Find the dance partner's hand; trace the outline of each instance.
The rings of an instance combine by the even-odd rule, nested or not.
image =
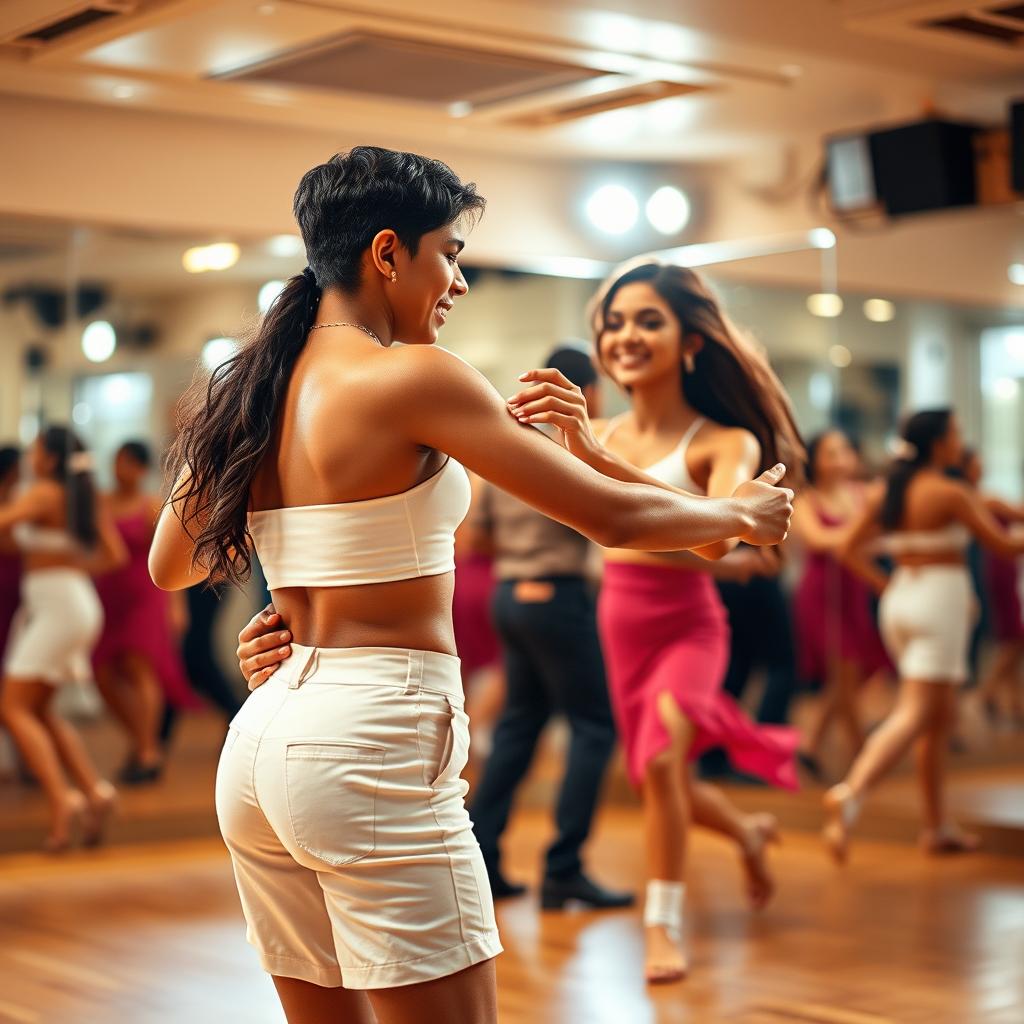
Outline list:
[[[780,463],[763,473],[758,477],[741,485],[733,493],[734,498],[740,500],[753,520],[752,528],[738,539],[756,546],[773,545],[784,540],[788,533],[793,509],[792,502],[794,495],[793,490],[777,486],[784,476],[787,468]]]
[[[262,611],[258,612],[240,632],[238,636],[239,645],[236,652],[241,672],[247,683],[250,691],[265,683],[274,673],[281,662],[290,656],[291,650],[289,645],[292,638],[289,630],[280,631],[282,620],[272,604],[268,604]]]
[[[560,429],[562,445],[578,458],[584,458],[586,453],[595,449],[598,445],[593,433],[587,409],[586,400],[581,389],[570,381],[556,368],[529,370],[518,379],[530,385],[507,400],[507,408],[520,422],[532,424],[547,423]]]

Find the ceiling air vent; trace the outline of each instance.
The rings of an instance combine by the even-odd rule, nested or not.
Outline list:
[[[266,82],[303,87],[322,91],[367,94],[408,101],[441,104],[468,103],[475,106],[521,98],[598,77],[603,72],[566,62],[509,54],[500,51],[363,32],[336,37],[320,45],[291,52],[218,76],[235,80]],[[380,73],[381,68],[388,68],[386,76]]]
[[[135,11],[138,6],[137,0],[94,0],[74,2],[67,0],[41,0],[33,4],[12,4],[6,11],[0,11],[0,41],[29,51],[55,43],[93,26]]]
[[[539,128],[584,118],[609,111],[650,103],[669,98],[705,91],[706,87],[697,85],[664,81],[653,81],[612,90],[525,113],[511,119],[510,123],[525,127]]]

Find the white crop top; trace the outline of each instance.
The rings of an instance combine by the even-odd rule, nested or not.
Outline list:
[[[80,546],[76,539],[65,529],[52,527],[44,527],[27,521],[18,523],[11,528],[12,538],[19,549],[26,552],[36,552],[50,554],[69,554],[79,551]]]
[[[388,582],[447,573],[454,569],[454,531],[468,513],[471,494],[468,476],[460,464],[450,457],[435,474],[410,489],[394,495],[344,503],[302,506],[250,512],[249,529],[269,588],[350,586]]]
[[[954,522],[941,529],[922,531],[899,531],[881,538],[880,545],[881,550],[893,556],[906,555],[922,555],[955,553],[965,550],[969,545],[971,538],[970,532],[962,523]]]
[[[689,472],[686,459],[688,449],[695,435],[706,422],[705,417],[697,417],[686,430],[677,446],[665,456],[649,467],[639,467],[644,473],[669,485],[694,494],[703,495],[707,492],[694,482]],[[626,413],[609,420],[600,439],[601,443],[605,444],[624,419]]]

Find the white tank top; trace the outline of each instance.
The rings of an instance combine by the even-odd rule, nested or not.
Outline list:
[[[660,460],[648,467],[637,467],[650,476],[669,485],[694,494],[705,495],[706,491],[695,483],[689,472],[686,458],[689,446],[697,433],[706,422],[705,417],[697,417],[685,431],[676,447]],[[608,421],[599,440],[605,445],[614,432],[628,414],[623,414]]]
[[[468,476],[460,464],[450,457],[435,474],[406,491],[394,495],[344,503],[290,507],[250,512],[249,529],[269,588],[350,586],[387,582],[443,574],[454,570],[454,531],[468,513],[471,491]]]

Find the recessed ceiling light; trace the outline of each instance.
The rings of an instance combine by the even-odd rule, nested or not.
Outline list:
[[[82,350],[88,360],[98,363],[107,361],[113,354],[116,348],[116,334],[112,325],[106,321],[99,320],[89,323],[83,330],[81,341]]]
[[[1020,263],[1013,263],[1008,268],[1008,276],[1010,281],[1016,285],[1024,285],[1024,264]]]
[[[471,103],[464,101],[460,101],[448,104],[447,111],[450,117],[455,118],[463,118],[468,116],[473,112],[473,107]]]
[[[838,317],[843,311],[843,300],[838,294],[830,293],[816,293],[809,296],[806,301],[807,309],[812,315],[829,318]]]
[[[126,100],[135,97],[135,88],[129,85],[122,84],[120,85],[116,85],[112,90],[113,97],[120,100]]]
[[[647,203],[645,209],[648,220],[659,233],[666,235],[674,235],[681,231],[690,220],[690,203],[685,194],[675,187],[665,185],[652,194]]]
[[[837,344],[830,347],[828,354],[830,362],[835,366],[839,368],[844,368],[849,366],[852,361],[852,353],[845,345]]]
[[[208,371],[212,372],[235,355],[240,347],[237,339],[229,337],[218,337],[208,340],[203,346],[201,357],[203,364]]]
[[[292,234],[281,234],[271,237],[268,241],[267,246],[272,255],[276,257],[287,258],[299,256],[304,253],[304,244],[300,235]]]
[[[261,286],[258,293],[258,306],[260,313],[266,313],[274,301],[287,284],[282,280],[269,280]]]
[[[190,248],[183,254],[182,261],[185,270],[191,273],[201,273],[209,271],[219,271],[226,270],[238,262],[240,251],[238,244],[227,242],[223,242]]]
[[[618,235],[629,231],[636,223],[638,217],[639,205],[634,194],[624,186],[611,184],[600,187],[591,195],[586,204],[586,213],[592,224],[604,233]]]
[[[895,307],[893,303],[887,300],[878,298],[873,298],[865,301],[863,305],[863,311],[866,318],[870,321],[880,323],[889,322],[893,320],[895,316]]]

